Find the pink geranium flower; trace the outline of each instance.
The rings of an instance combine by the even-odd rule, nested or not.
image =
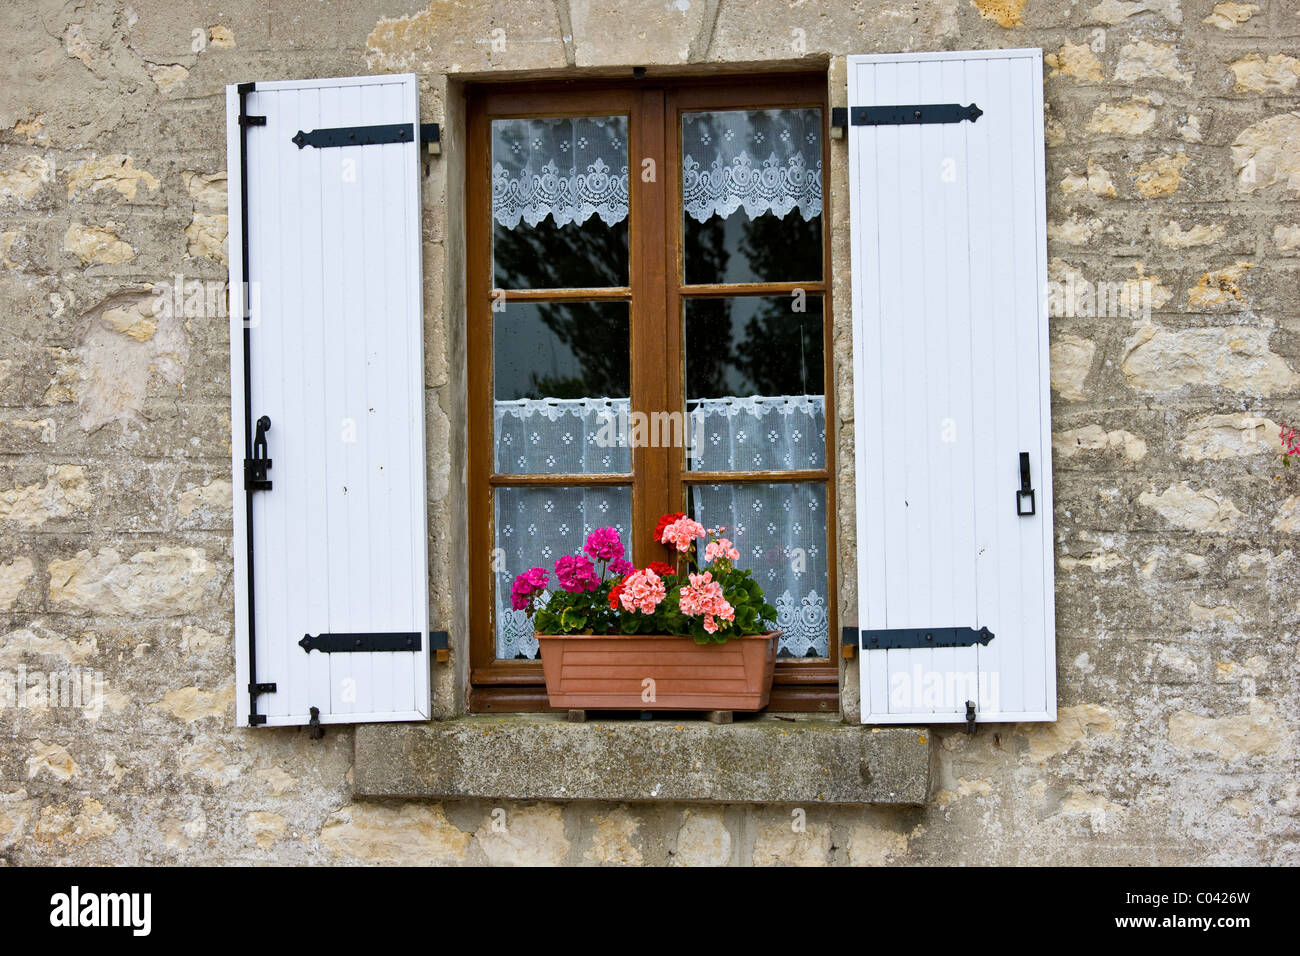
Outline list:
[[[562,556],[555,564],[556,577],[562,588],[569,593],[577,593],[594,590],[600,585],[600,580],[595,573],[593,564],[585,556]]]
[[[587,555],[594,561],[610,561],[622,558],[624,554],[624,547],[616,529],[611,526],[594,530],[588,537],[584,549]]]
[[[706,535],[706,530],[699,522],[687,517],[683,517],[665,526],[660,539],[661,543],[674,545],[679,552],[686,552],[691,548],[695,540]]]
[[[619,600],[626,611],[637,611],[646,615],[653,614],[666,595],[666,588],[661,578],[653,571],[647,569],[635,572],[625,578],[621,585]]]
[[[627,576],[635,571],[634,565],[630,562],[622,558],[616,558],[609,563],[609,571],[613,576],[621,578]]]
[[[518,575],[514,580],[511,591],[511,605],[514,610],[523,610],[529,606],[534,595],[546,587],[549,579],[549,574],[546,570],[539,567],[535,567]]]

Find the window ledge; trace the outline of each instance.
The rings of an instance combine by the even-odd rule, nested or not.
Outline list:
[[[570,724],[563,715],[479,715],[422,724],[369,724],[357,726],[355,737],[355,794],[365,797],[469,798],[523,800],[682,801],[737,803],[924,804],[930,794],[931,736],[926,728],[864,728],[813,715],[782,717],[767,715],[719,726],[699,720],[599,720]]]

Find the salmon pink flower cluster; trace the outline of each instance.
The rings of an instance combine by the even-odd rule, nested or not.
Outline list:
[[[682,613],[689,616],[702,616],[705,631],[712,634],[725,627],[734,619],[734,609],[730,603],[726,601],[721,584],[713,580],[711,572],[705,572],[701,574],[689,574],[689,585],[682,587],[679,602],[679,606]]]
[[[683,553],[690,550],[696,539],[706,536],[707,532],[703,525],[696,521],[683,515],[664,527],[659,538],[660,543],[674,545],[678,551]]]
[[[619,600],[623,609],[630,612],[637,611],[644,615],[653,614],[666,595],[666,587],[661,577],[652,570],[647,569],[635,572],[625,577],[620,586]]]
[[[705,549],[705,558],[706,562],[712,563],[720,559],[724,559],[733,562],[739,559],[739,553],[730,540],[724,537],[708,542]],[[719,532],[724,529],[719,528]]]

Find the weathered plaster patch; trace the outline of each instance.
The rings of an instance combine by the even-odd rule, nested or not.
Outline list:
[[[1099,424],[1092,424],[1053,434],[1053,453],[1062,459],[1069,459],[1084,451],[1104,451],[1114,449],[1121,450],[1126,460],[1134,462],[1141,460],[1147,454],[1147,442],[1140,437],[1124,429],[1107,430]]]
[[[1086,126],[1087,131],[1100,135],[1138,136],[1146,133],[1154,126],[1158,112],[1149,105],[1149,99],[1145,97],[1133,97],[1130,102],[1117,104],[1099,104],[1094,110]]]
[[[1279,251],[1286,252],[1300,250],[1300,224],[1292,224],[1288,225],[1276,225],[1273,231],[1272,238]]]
[[[224,717],[234,702],[234,688],[232,684],[217,690],[207,691],[193,686],[171,690],[152,706],[168,713],[187,723],[208,717]]]
[[[1089,570],[1095,573],[1105,573],[1125,564],[1126,560],[1120,553],[1105,550],[1092,552],[1080,557],[1062,555],[1058,560],[1059,566],[1066,571],[1082,568]]]
[[[268,811],[252,811],[245,816],[245,825],[252,840],[264,850],[268,850],[283,837],[286,829],[286,822],[284,816]]]
[[[1246,713],[1218,718],[1204,716],[1185,710],[1174,713],[1168,720],[1169,741],[1174,747],[1184,750],[1212,753],[1226,761],[1241,757],[1262,756],[1272,754],[1286,747],[1281,730],[1281,719],[1274,706],[1253,697],[1249,702]]]
[[[1078,747],[1090,746],[1093,740],[1109,736],[1116,726],[1115,717],[1111,710],[1100,705],[1088,703],[1058,708],[1058,720],[1054,723],[1037,723],[1017,725],[1026,735],[1031,756],[1041,760],[1066,753]]]
[[[80,809],[74,813],[70,807],[51,805],[42,808],[35,830],[35,839],[42,844],[57,841],[67,847],[74,847],[104,839],[117,831],[119,824],[118,819],[98,801],[86,795],[81,802]]]
[[[1190,386],[1213,386],[1253,395],[1265,396],[1289,391],[1297,385],[1298,377],[1283,358],[1270,349],[1268,328],[1244,327],[1171,329],[1143,323],[1126,342],[1121,367],[1130,386],[1142,392],[1164,393]]]
[[[444,865],[464,861],[472,836],[455,827],[447,820],[441,807],[433,804],[407,804],[398,809],[372,804],[351,804],[332,814],[321,829],[320,840],[322,846],[337,855],[359,863],[415,866]]]
[[[1096,346],[1094,342],[1069,334],[1062,334],[1051,344],[1049,360],[1050,366],[1051,388],[1056,391],[1064,398],[1075,401],[1084,400],[1087,396],[1084,386],[1092,367]]]
[[[1238,135],[1231,148],[1239,190],[1249,192],[1278,183],[1284,184],[1288,190],[1300,194],[1300,112],[1291,112],[1272,117],[1247,127]]]
[[[1202,22],[1216,27],[1221,30],[1230,30],[1249,20],[1253,15],[1260,12],[1261,8],[1255,4],[1234,2],[1236,0],[1226,0],[1215,5],[1211,14],[1205,18]]]
[[[584,859],[603,865],[626,865],[637,866],[643,864],[643,855],[633,840],[641,825],[640,819],[621,807],[610,812],[597,815],[594,820],[596,830],[591,846],[584,854]]]
[[[1009,29],[1023,24],[1022,13],[1028,0],[971,0],[979,11],[982,18],[994,21],[999,25]]]
[[[92,226],[80,223],[74,223],[69,226],[64,238],[64,250],[76,254],[85,266],[93,263],[118,264],[134,259],[135,250],[117,235],[112,224],[102,227]]]
[[[42,187],[53,179],[53,166],[45,159],[39,156],[27,156],[20,160],[12,167],[0,172],[0,203],[31,200],[39,193]]]
[[[183,517],[188,517],[198,510],[206,510],[229,511],[232,507],[232,485],[229,480],[215,479],[201,486],[189,488],[181,494],[177,502],[177,510]]]
[[[1095,217],[1081,219],[1076,215],[1072,214],[1070,219],[1055,223],[1049,222],[1047,228],[1047,236],[1050,241],[1061,242],[1070,245],[1085,245],[1103,231],[1103,225],[1100,219]]]
[[[1045,65],[1051,68],[1050,77],[1062,75],[1089,82],[1100,83],[1104,79],[1100,62],[1091,48],[1087,43],[1077,44],[1067,42],[1062,45],[1057,53],[1048,53],[1044,59]]]
[[[223,172],[207,174],[192,170],[183,170],[180,175],[188,193],[196,202],[220,210],[226,209],[228,196],[227,181],[227,174]]]
[[[1300,532],[1300,497],[1290,496],[1276,509],[1274,518],[1270,526],[1276,531],[1289,534]]]
[[[672,863],[676,866],[725,866],[730,862],[732,849],[732,838],[721,810],[700,808],[685,810],[683,821],[677,832],[675,847],[672,853]]]
[[[46,744],[39,740],[33,741],[33,750],[26,762],[26,778],[31,779],[42,773],[47,774],[60,782],[66,782],[77,774],[79,768],[65,748],[57,744]]]
[[[796,829],[790,820],[782,820],[762,826],[756,835],[753,850],[753,865],[758,866],[785,865],[799,867],[817,867],[826,866],[830,855],[832,842],[830,828],[824,824],[805,822],[802,829]]]
[[[1167,225],[1161,228],[1158,234],[1159,242],[1172,249],[1183,249],[1212,244],[1223,238],[1226,233],[1226,225],[1197,223],[1184,230],[1176,220],[1170,220]]]
[[[0,563],[0,611],[8,611],[13,605],[19,594],[31,583],[34,573],[34,563],[24,555],[5,563]]]
[[[46,470],[46,476],[43,482],[8,489],[0,490],[0,521],[7,521],[30,527],[42,524],[50,519],[67,517],[88,511],[94,499],[83,465],[49,465]]]
[[[1221,493],[1207,489],[1194,489],[1184,480],[1157,494],[1154,490],[1142,492],[1137,501],[1141,505],[1154,510],[1167,521],[1176,527],[1196,532],[1225,533],[1234,530],[1243,515],[1232,501]]]
[[[80,426],[88,432],[116,420],[124,426],[140,418],[151,378],[156,376],[167,384],[179,385],[189,353],[189,337],[185,331],[183,317],[174,310],[158,309],[159,298],[148,292],[126,292],[106,300],[87,313],[85,329],[81,343],[76,352],[76,366],[68,375],[71,396],[81,405]]]
[[[213,49],[231,49],[236,46],[234,34],[230,27],[223,25],[215,25],[208,28],[208,46]]]
[[[1161,156],[1139,165],[1132,175],[1138,193],[1145,198],[1154,198],[1171,194],[1177,190],[1181,184],[1183,170],[1192,162],[1182,151],[1173,156]]]
[[[85,612],[113,616],[167,617],[200,611],[219,582],[219,573],[201,549],[191,547],[162,546],[154,550],[140,551],[124,561],[114,548],[102,549],[95,553],[85,550],[66,560],[54,560],[49,563],[49,599],[53,604]]]
[[[1282,54],[1270,55],[1266,61],[1259,54],[1253,54],[1230,64],[1235,80],[1235,92],[1255,92],[1265,94],[1288,94],[1294,92],[1300,82],[1300,59]]]
[[[1239,284],[1246,271],[1254,268],[1253,264],[1241,260],[1232,265],[1205,273],[1199,277],[1195,285],[1189,290],[1188,299],[1189,307],[1193,309],[1211,309],[1246,303]]]
[[[1062,192],[1068,195],[1087,190],[1098,196],[1115,198],[1117,194],[1112,175],[1102,166],[1090,158],[1087,163],[1085,175],[1074,174],[1067,168],[1067,174],[1061,185]]]
[[[224,214],[211,215],[195,212],[190,225],[186,227],[185,234],[187,241],[187,254],[192,257],[204,257],[224,265],[228,263],[227,239],[228,235],[228,217]]]
[[[150,75],[160,92],[165,95],[171,92],[188,78],[190,70],[184,66],[177,64],[155,64],[151,63],[146,66]]]
[[[1188,423],[1188,430],[1180,444],[1180,456],[1194,461],[1231,459],[1261,454],[1281,454],[1282,447],[1279,435],[1279,424],[1268,419],[1241,413],[1207,415]]]
[[[67,176],[67,196],[71,199],[87,194],[92,194],[107,190],[114,191],[128,200],[134,200],[141,183],[150,191],[158,190],[160,181],[146,170],[135,168],[132,157],[118,154],[102,157],[92,157],[73,167]]]
[[[498,825],[498,820],[489,815],[474,833],[473,839],[492,865],[539,866],[554,866],[563,862],[569,851],[571,844],[565,834],[561,811],[558,806],[538,805],[512,809],[506,816],[503,825]]]
[[[1144,40],[1124,45],[1121,50],[1114,77],[1117,83],[1134,83],[1148,79],[1166,79],[1190,87],[1194,78],[1192,72],[1179,69],[1177,58],[1177,51],[1171,46],[1152,44]]]
[[[79,640],[72,640],[47,629],[38,621],[0,636],[0,665],[13,668],[28,658],[57,658],[73,665],[81,665],[90,661],[98,654],[97,637],[94,632],[85,632]]]
[[[1094,20],[1109,25],[1117,25],[1129,17],[1148,11],[1159,13],[1171,23],[1178,24],[1182,23],[1181,0],[1102,0],[1102,2],[1091,8],[1090,13]]]

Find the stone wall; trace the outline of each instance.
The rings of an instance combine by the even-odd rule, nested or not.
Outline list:
[[[1300,528],[1300,470],[1280,468],[1279,425],[1300,419],[1300,58],[1300,2],[1180,0],[911,0],[907,2],[488,0],[294,0],[269,6],[244,0],[34,0],[0,6],[0,59],[9,64],[0,103],[0,672],[101,674],[108,688],[101,710],[26,700],[0,709],[0,858],[16,863],[84,862],[897,863],[1300,863],[1296,533]],[[425,120],[444,123],[444,153],[424,180],[431,589],[435,618],[462,635],[466,601],[454,550],[463,539],[464,377],[460,223],[461,82],[493,72],[611,74],[631,65],[704,71],[803,66],[828,70],[833,104],[842,105],[845,53],[1040,45],[1047,54],[1047,163],[1050,273],[1063,290],[1104,282],[1139,308],[1097,316],[1077,301],[1052,322],[1060,721],[937,732],[937,792],[925,808],[375,802],[352,797],[353,734],[236,729],[234,703],[227,326],[219,287],[227,275],[223,85],[232,81],[418,71]],[[842,612],[854,619],[845,145],[837,142],[832,173]],[[179,276],[203,283],[193,308],[155,314],[156,287]],[[440,715],[461,709],[463,654],[435,680]]]

